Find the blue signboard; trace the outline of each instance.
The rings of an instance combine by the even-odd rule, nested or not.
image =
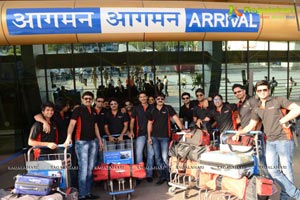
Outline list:
[[[46,34],[60,34],[83,33],[101,33],[100,14],[100,8],[34,8],[19,8],[17,9],[7,9],[6,14],[6,18],[8,31],[10,35],[23,35]]]
[[[260,16],[256,13],[244,13],[234,8],[224,9],[181,8],[116,8],[106,7],[104,8],[30,8],[7,9],[6,16],[8,31],[10,35],[62,34],[103,33],[157,33],[214,32],[258,32],[260,25]]]
[[[259,14],[253,13],[244,13],[236,11],[236,13],[232,12],[228,9],[229,10],[223,9],[186,9],[186,32],[258,32],[260,24],[260,19]]]

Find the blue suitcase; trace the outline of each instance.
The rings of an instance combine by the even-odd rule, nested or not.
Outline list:
[[[44,176],[36,175],[26,174],[24,175],[18,175],[16,176],[14,192],[16,194],[35,195],[42,196],[50,194],[53,190],[59,187],[61,177]]]

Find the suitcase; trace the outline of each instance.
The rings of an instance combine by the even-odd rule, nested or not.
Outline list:
[[[17,194],[23,194],[32,195],[43,196],[47,195],[51,193],[54,188],[55,190],[58,186],[59,187],[61,177],[46,176],[36,175],[24,174],[26,175],[17,175],[16,177],[14,193]]]
[[[1,200],[63,200],[64,198],[62,194],[58,193],[54,193],[54,194],[47,195],[45,196],[29,195],[22,195],[14,194],[10,194],[6,196],[1,198]]]
[[[241,178],[242,176],[246,176],[248,177],[252,175],[254,171],[255,166],[255,162],[253,156],[248,154],[229,152],[215,151],[211,151],[209,152],[205,152],[201,155],[200,160],[200,164],[201,172],[211,173],[213,174],[217,174],[234,178]]]

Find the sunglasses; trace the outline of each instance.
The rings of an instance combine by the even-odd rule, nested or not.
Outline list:
[[[161,101],[159,100],[164,100],[164,98],[160,97],[161,98],[156,98],[156,100]]]
[[[221,98],[217,98],[213,100],[214,102],[221,101]]]
[[[203,96],[203,94],[198,94],[195,96],[199,97]]]
[[[103,104],[104,101],[99,100],[96,102],[101,103],[102,102]]]
[[[181,99],[186,100],[191,99],[188,97],[184,97]]]
[[[112,105],[117,105],[117,103],[112,103],[109,105],[114,106]]]
[[[241,93],[243,91],[241,90],[234,92],[234,94]]]
[[[89,97],[84,97],[86,98],[82,98],[86,101],[91,101],[93,99]]]
[[[261,90],[257,90],[256,89],[257,93],[266,92],[269,90],[267,89],[259,89]]]

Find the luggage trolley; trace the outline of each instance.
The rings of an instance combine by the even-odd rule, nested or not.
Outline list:
[[[64,189],[68,188],[69,186],[69,173],[68,169],[71,165],[71,155],[72,154],[68,153],[68,148],[72,146],[73,145],[69,145],[66,149],[63,144],[59,144],[57,148],[58,152],[57,153],[49,154],[42,154],[39,156],[44,158],[44,160],[34,160],[33,151],[34,149],[43,148],[49,148],[47,147],[35,146],[30,148],[27,153],[27,155],[25,159],[27,172],[29,174],[41,175],[46,176],[52,176],[61,177],[60,182],[59,188]]]
[[[176,189],[180,189],[183,193],[183,199],[185,199],[189,197],[189,191],[193,188],[197,186],[198,181],[199,177],[200,163],[198,162],[187,160],[184,166],[177,166],[182,168],[184,169],[180,169],[173,171],[170,172],[170,179],[168,192],[173,195],[176,193]],[[195,148],[197,146],[201,146],[198,142],[204,138],[199,134],[208,134],[208,135],[203,137],[207,137],[208,143],[210,142],[210,136],[207,130],[199,129],[193,130],[189,132],[179,132],[175,133],[179,136],[173,138],[180,138],[180,142],[185,143],[191,144],[191,148]],[[219,130],[217,129],[213,129],[212,138],[213,140],[210,145],[208,144],[203,147],[210,151],[215,149],[216,142],[215,133]],[[193,132],[192,136],[188,136]],[[202,131],[207,131],[203,133],[202,132]]]
[[[124,140],[120,143],[114,142],[116,143],[111,143],[107,141],[108,137],[104,136],[103,141],[105,145],[103,152],[103,159],[105,164],[119,164],[120,168],[116,169],[121,173],[126,169],[121,167],[123,163],[124,164],[128,164],[130,165],[134,164],[133,138],[129,138]],[[117,195],[126,194],[127,194],[127,199],[130,200],[132,195],[130,194],[134,192],[133,185],[133,179],[131,175],[129,177],[123,178],[112,179],[111,177],[108,177],[107,182],[108,187],[109,191],[109,195],[111,195],[113,200],[115,200]],[[117,137],[121,135],[112,135],[113,137]],[[128,182],[127,186],[126,182]],[[123,137],[127,138],[126,136]]]
[[[238,131],[228,130],[221,134],[220,139],[220,151],[215,152],[217,156],[218,152],[226,152],[222,158],[216,159],[213,152],[202,157],[200,162],[201,164],[201,171],[212,175],[215,174],[222,174],[226,176],[224,173],[228,174],[228,176],[233,178],[239,174],[243,177],[246,176],[251,176],[254,174],[258,174],[260,160],[260,156],[262,151],[263,145],[263,141],[259,141],[259,137],[263,135],[261,131],[251,131],[245,134],[241,135],[242,138],[245,135],[251,135],[254,139],[254,144],[247,146],[237,145],[226,143],[227,138],[229,134],[236,134]],[[197,187],[199,188],[199,199],[204,196],[204,199],[217,199],[214,195],[228,199],[237,198],[228,188],[225,191],[221,190],[213,190],[199,183],[198,183]],[[236,158],[241,157],[240,164],[237,158],[235,161],[229,162],[225,159],[230,157],[233,154],[237,154]],[[228,170],[226,168],[222,169],[222,165],[229,167]],[[235,164],[240,167],[234,167]],[[202,191],[205,194],[201,195]],[[202,179],[200,175],[200,180]],[[204,166],[208,166],[207,168]],[[220,166],[216,167],[213,166]]]

